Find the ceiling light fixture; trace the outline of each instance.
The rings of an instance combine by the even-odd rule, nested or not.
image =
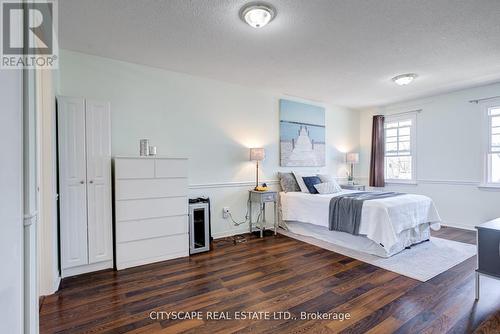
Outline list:
[[[396,76],[392,78],[392,81],[401,86],[410,84],[416,77],[417,79],[417,74],[413,73],[407,73],[409,74],[404,74]]]
[[[274,19],[276,15],[276,10],[268,4],[262,3],[250,3],[243,7],[240,12],[240,16],[242,20],[251,26],[255,28],[262,28]]]

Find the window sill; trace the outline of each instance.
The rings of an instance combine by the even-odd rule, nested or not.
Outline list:
[[[384,182],[388,185],[393,185],[391,184],[398,185],[417,185],[417,182],[413,180],[387,180]]]
[[[496,190],[500,191],[500,184],[482,184],[478,185],[479,190],[480,189],[487,190]]]

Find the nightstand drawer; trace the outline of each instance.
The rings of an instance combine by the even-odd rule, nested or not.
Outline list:
[[[275,202],[277,199],[277,193],[275,192],[265,192],[251,191],[250,194],[250,199],[252,202],[259,203]]]
[[[480,272],[497,276],[500,275],[500,231],[497,231],[489,229],[478,229],[478,269]]]
[[[365,191],[365,186],[363,185],[358,184],[352,185],[343,184],[339,186],[343,189],[353,190],[364,191]]]
[[[276,199],[276,193],[270,193],[268,194],[264,194],[261,196],[262,202],[274,202]]]

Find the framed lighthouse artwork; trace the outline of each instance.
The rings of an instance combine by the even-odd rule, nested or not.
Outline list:
[[[280,101],[280,165],[286,167],[320,167],[325,166],[325,112],[324,108],[318,106],[282,99]]]

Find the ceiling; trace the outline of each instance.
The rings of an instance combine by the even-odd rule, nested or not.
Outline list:
[[[241,7],[250,1],[232,0],[59,0],[59,40],[62,48],[191,74],[243,85],[271,92],[354,108],[386,104],[492,82],[500,81],[500,0],[268,0],[277,10],[277,17],[267,26],[261,29],[251,28],[240,20],[238,13]],[[394,75],[409,72],[419,73],[419,77],[409,86],[398,87],[390,80]]]

